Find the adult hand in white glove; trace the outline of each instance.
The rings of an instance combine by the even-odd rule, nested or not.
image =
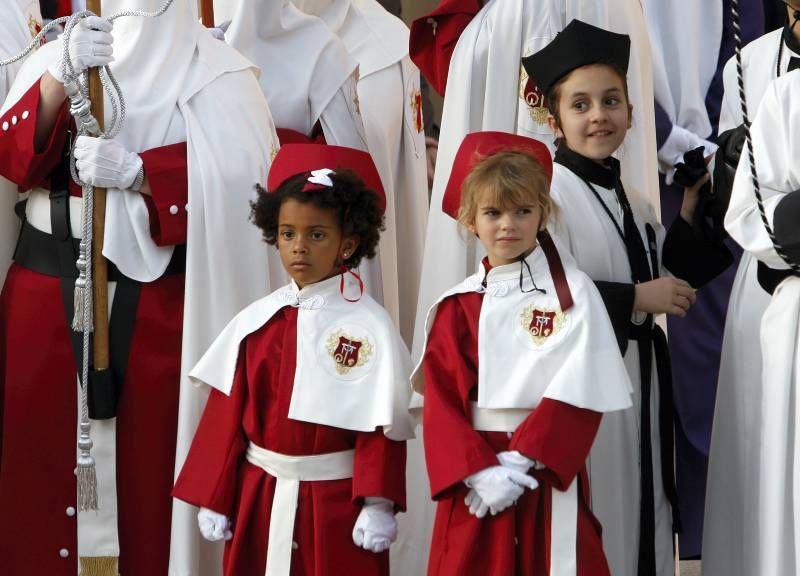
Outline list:
[[[69,58],[76,73],[80,74],[88,68],[108,65],[113,59],[113,50],[112,46],[113,38],[111,34],[112,24],[109,20],[96,16],[89,16],[79,21],[71,31],[69,45]],[[49,65],[48,72],[60,83],[64,83],[63,70],[63,57],[59,57]]]
[[[197,516],[198,524],[201,533],[204,538],[209,541],[214,542],[222,540],[228,540],[232,539],[231,523],[229,519],[224,515],[206,508],[200,508]]]
[[[394,504],[389,499],[378,497],[367,497],[355,523],[352,535],[354,543],[358,546],[375,553],[386,551],[397,538],[397,524],[394,513]]]
[[[479,518],[483,518],[488,510],[493,515],[498,514],[516,502],[526,488],[535,489],[539,483],[532,477],[518,470],[502,466],[491,466],[468,477],[464,481],[467,486],[474,490],[475,494],[468,493],[465,503],[473,514]]]
[[[131,187],[143,162],[139,155],[128,151],[120,144],[114,140],[85,136],[80,136],[75,140],[74,151],[79,178],[83,181],[97,187],[127,189]]]

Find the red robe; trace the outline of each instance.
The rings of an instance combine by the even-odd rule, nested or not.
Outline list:
[[[470,402],[477,398],[478,364],[478,322],[483,296],[479,293],[464,293],[449,297],[439,304],[424,356],[425,395],[423,423],[426,458],[433,498],[438,501],[428,572],[429,576],[547,576],[550,570],[550,523],[552,490],[567,490],[573,481],[578,481],[577,576],[602,576],[610,574],[601,543],[601,527],[589,509],[590,493],[585,461],[600,423],[601,414],[547,398],[543,399],[514,433],[475,431],[471,424]],[[496,453],[514,449],[547,467],[529,472],[541,483],[535,491],[526,490],[515,505],[496,515],[479,519],[470,514],[464,500],[468,490],[462,481],[482,469],[499,464]]]
[[[0,555],[3,574],[23,575],[74,576],[77,562],[76,441],[77,417],[76,366],[71,347],[59,279],[12,264],[0,297],[0,511]],[[132,338],[127,371],[118,406],[117,425],[117,495],[121,574],[164,576],[168,571],[171,513],[171,494],[175,453],[183,312],[184,275],[176,274],[142,285]],[[64,105],[45,150],[35,153],[33,142],[39,96],[38,82],[0,120],[0,173],[26,189],[35,186],[48,187],[48,176],[62,153],[70,121]],[[152,190],[151,221],[159,224],[152,235],[169,243],[185,241],[187,182],[185,142],[141,153]],[[169,209],[173,204],[182,207],[175,215]],[[70,192],[79,195],[81,191],[75,186]]]
[[[213,389],[174,491],[175,497],[195,505],[208,508],[228,516],[233,521],[233,538],[225,545],[224,572],[226,576],[263,576],[266,566],[270,514],[276,479],[244,459],[248,442],[285,455],[304,456],[355,449],[353,479],[300,483],[297,514],[293,536],[292,575],[314,576],[359,575],[389,575],[389,551],[377,554],[359,548],[352,542],[352,530],[365,496],[380,496],[391,499],[401,511],[405,506],[405,443],[389,440],[379,431],[365,433],[292,420],[288,416],[296,366],[297,308],[285,307],[275,314],[262,328],[248,336],[242,344],[230,397]]]

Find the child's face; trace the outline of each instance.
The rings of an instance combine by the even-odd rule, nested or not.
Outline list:
[[[352,254],[358,243],[353,237],[342,237],[342,230],[334,210],[317,207],[311,202],[302,203],[290,198],[281,204],[278,222],[278,246],[283,266],[299,287],[318,282],[339,273],[338,266],[343,259]]]
[[[537,245],[536,236],[541,223],[541,216],[539,208],[533,205],[511,205],[504,207],[494,206],[491,201],[491,195],[485,193],[480,195],[474,224],[468,228],[479,237],[487,253],[489,262],[493,267],[512,263],[518,260],[519,256],[528,253]]]
[[[608,157],[620,147],[628,130],[631,126],[632,108],[626,100],[623,82],[617,72],[607,65],[596,64],[579,68],[571,72],[560,87],[559,108],[560,122],[550,115],[548,122],[556,137],[562,138],[570,149],[592,160],[601,161]]]

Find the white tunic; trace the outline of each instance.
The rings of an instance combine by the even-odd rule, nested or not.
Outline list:
[[[42,23],[38,2],[34,0],[0,0],[0,60],[14,56],[24,49],[31,41],[36,32],[36,26],[41,27]],[[13,253],[19,228],[19,222],[13,210],[17,198],[16,194],[17,186],[0,176],[0,287],[4,282]],[[1,107],[18,71],[24,61],[25,60],[0,68],[0,105]]]
[[[755,574],[796,574],[800,568],[797,545],[800,534],[800,449],[798,434],[800,411],[798,403],[798,376],[800,313],[800,279],[791,276],[779,285],[764,313],[760,331],[761,348],[764,361],[762,369],[761,440],[762,450],[759,461],[747,463],[759,469],[758,493],[758,547]],[[794,71],[775,80],[766,90],[752,126],[753,145],[760,186],[768,221],[772,223],[775,208],[784,196],[800,189],[800,168],[796,162],[800,151],[800,139],[793,129],[800,121],[800,110],[796,98],[800,85],[800,72]],[[763,224],[756,203],[747,159],[744,153],[737,172],[725,225],[732,237],[757,259],[775,269],[787,269],[787,265],[777,254]]]
[[[754,335],[758,333],[764,311],[769,303],[769,296],[758,283],[756,277],[757,261],[751,253],[743,252],[731,292],[725,325],[709,459],[703,538],[703,566],[708,573],[735,576],[749,576],[757,573],[758,501],[754,496],[758,491],[759,467],[752,464],[759,461],[761,452],[761,350],[754,343]],[[778,49],[784,29],[778,29],[755,40],[745,47],[742,54],[747,107],[752,119],[768,86],[776,76]],[[720,132],[734,128],[742,123],[735,58],[731,58],[724,68],[724,93],[719,128]],[[784,45],[780,72],[786,73],[790,57],[797,56]]]
[[[588,466],[592,487],[592,508],[603,527],[603,545],[612,573],[616,576],[633,576],[637,575],[640,498],[640,470],[639,461],[640,443],[641,384],[638,343],[630,340],[624,360],[633,389],[631,409],[605,414],[589,458]],[[551,194],[559,208],[557,220],[548,227],[554,237],[572,253],[579,268],[595,281],[631,282],[631,272],[626,249],[614,225],[582,179],[563,165],[554,164]],[[661,448],[659,428],[659,385],[654,357],[650,401],[651,428],[648,432],[651,438],[653,467],[656,541],[655,545],[657,576],[673,574],[672,533],[671,510],[663,489],[661,469]],[[649,246],[644,225],[649,222],[656,230],[660,262],[660,252],[664,234],[653,207],[633,193],[629,197],[636,223],[645,246]],[[593,184],[622,229],[622,210],[618,203],[615,191]]]

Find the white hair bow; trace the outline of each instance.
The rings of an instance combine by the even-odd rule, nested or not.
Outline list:
[[[333,187],[333,182],[329,175],[336,173],[332,170],[327,168],[324,168],[312,171],[311,170],[311,175],[307,180],[308,182],[328,187]]]

